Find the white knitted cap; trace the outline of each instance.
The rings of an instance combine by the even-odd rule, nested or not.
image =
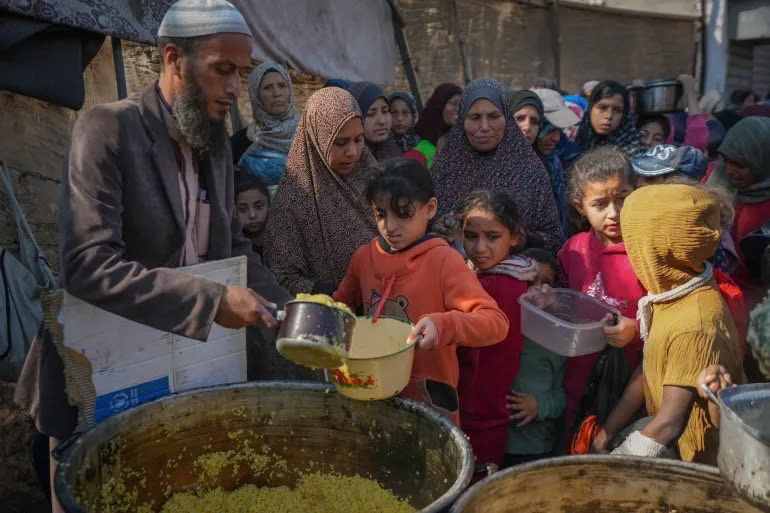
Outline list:
[[[225,0],[178,0],[172,4],[164,16],[158,30],[158,37],[186,38],[225,33],[238,33],[253,36],[244,18],[234,5]]]

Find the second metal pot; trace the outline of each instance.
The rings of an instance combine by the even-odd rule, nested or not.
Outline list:
[[[631,88],[629,93],[635,96],[637,114],[641,115],[650,114],[662,114],[684,110],[684,100],[682,84],[678,81],[674,80],[667,80],[647,83],[641,86]]]
[[[309,301],[293,301],[286,303],[282,322],[278,333],[277,350],[285,357],[300,365],[313,368],[333,369],[342,366],[349,349],[356,320],[354,315],[341,309],[332,307]]]
[[[720,390],[716,399],[710,391],[708,392],[719,406],[720,417],[718,466],[724,479],[733,484],[739,494],[747,501],[766,512],[770,512],[770,382],[761,384],[741,385]]]

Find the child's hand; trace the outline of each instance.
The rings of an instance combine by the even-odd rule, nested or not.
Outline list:
[[[720,390],[733,385],[731,376],[722,365],[710,365],[701,372],[698,378],[697,387],[696,387],[701,398],[709,400],[709,398],[702,386],[704,384],[715,394]]]
[[[523,296],[527,300],[536,307],[542,309],[546,308],[552,305],[555,300],[555,296],[552,291],[552,288],[547,284],[543,284],[538,286],[536,285],[531,286]]]
[[[523,427],[538,417],[538,406],[535,397],[529,394],[513,391],[511,391],[511,395],[506,397],[508,401],[507,408],[514,412],[510,417],[511,420],[521,420],[516,427]]]
[[[410,344],[419,337],[420,337],[417,347],[418,350],[434,350],[438,345],[439,335],[438,330],[434,322],[428,317],[423,317],[414,327],[407,339]]]
[[[609,325],[603,327],[605,340],[610,346],[621,348],[625,346],[633,340],[637,332],[637,326],[634,320],[621,315],[617,325]],[[612,322],[613,317],[611,313],[606,315],[605,320]]]
[[[607,452],[607,444],[611,438],[608,434],[606,430],[602,427],[597,434],[592,443],[591,449],[590,453],[601,454]]]
[[[445,239],[450,244],[452,244],[459,234],[461,226],[460,218],[454,213],[448,213],[443,216],[434,222],[432,228],[433,232]]]

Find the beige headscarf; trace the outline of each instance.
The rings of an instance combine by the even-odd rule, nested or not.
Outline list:
[[[286,167],[279,184],[268,222],[265,249],[267,263],[281,284],[293,294],[312,291],[317,282],[337,286],[344,276],[353,253],[372,239],[378,232],[371,208],[365,204],[363,196],[365,187],[376,172],[376,160],[366,147],[354,169],[345,176],[339,176],[328,166],[328,155],[333,142],[343,125],[353,117],[362,118],[357,102],[347,91],[334,87],[320,89],[309,98],[287,158]]]

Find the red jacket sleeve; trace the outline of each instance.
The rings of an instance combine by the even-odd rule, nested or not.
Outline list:
[[[334,300],[344,303],[354,310],[362,305],[362,300],[360,278],[359,272],[361,259],[364,258],[365,253],[369,247],[368,245],[358,249],[351,259],[346,273],[338,288],[333,295]]]
[[[706,118],[705,114],[696,114],[688,116],[687,120],[686,135],[684,140],[681,146],[690,146],[706,153],[708,142],[709,130],[706,123]]]
[[[506,337],[509,325],[508,319],[495,302],[483,288],[474,273],[456,251],[448,249],[439,269],[442,293],[444,300],[445,312],[427,315],[438,327],[440,347],[455,344],[465,346],[478,347],[496,344]]]

